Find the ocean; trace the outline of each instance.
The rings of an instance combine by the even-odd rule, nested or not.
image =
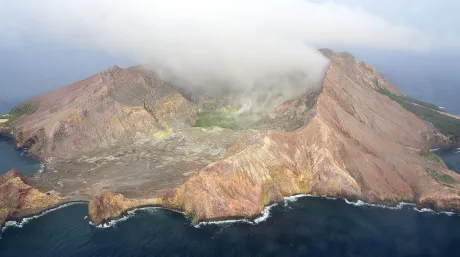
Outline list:
[[[305,196],[287,198],[284,203],[267,208],[257,221],[238,221],[195,225],[180,213],[160,208],[145,208],[130,212],[129,216],[112,223],[109,227],[101,228],[90,225],[87,219],[87,203],[78,203],[62,207],[50,212],[30,218],[18,224],[9,223],[4,229],[0,241],[0,257],[27,256],[73,256],[77,257],[92,256],[456,256],[460,256],[460,215],[451,213],[435,213],[427,209],[419,210],[409,204],[402,204],[394,208],[368,205],[362,202],[353,203],[340,199],[330,199]],[[3,167],[13,167],[25,168],[29,171],[40,166],[38,162],[16,151],[10,141],[1,142],[0,156],[9,156],[0,162]],[[460,172],[460,154],[453,150],[437,151],[450,168]]]
[[[0,136],[0,175],[7,172],[12,169],[15,168],[21,171],[21,173],[25,175],[29,175],[39,171],[39,172],[43,171],[43,166],[40,162],[33,158],[27,155],[24,150],[20,150],[16,149],[13,140],[7,137]]]

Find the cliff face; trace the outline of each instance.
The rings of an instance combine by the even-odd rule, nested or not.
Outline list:
[[[229,129],[215,128],[191,128],[186,125],[196,121],[198,107],[179,91],[159,80],[155,74],[140,67],[121,69],[116,67],[70,86],[31,100],[21,109],[28,112],[8,127],[20,145],[29,147],[32,153],[51,163],[56,159],[70,159],[52,172],[47,172],[33,177],[41,188],[52,188],[69,195],[78,196],[97,193],[89,203],[89,218],[95,225],[123,215],[128,210],[139,206],[156,204],[184,211],[196,221],[257,216],[266,204],[283,200],[284,196],[306,193],[322,196],[337,196],[389,204],[405,201],[436,209],[460,209],[460,176],[450,170],[427,149],[435,142],[443,142],[443,137],[436,129],[405,109],[378,90],[383,89],[395,95],[404,95],[371,66],[355,59],[350,53],[336,53],[323,48],[322,53],[330,59],[330,65],[319,90],[306,93],[283,103],[248,128]],[[152,138],[162,139],[144,144],[135,142]],[[134,198],[129,199],[120,194],[111,194],[107,189]],[[216,117],[201,117],[210,120]]]
[[[152,138],[154,134],[170,130],[172,126],[179,126],[193,121],[196,108],[176,90],[159,79],[156,74],[141,67],[134,67],[126,69],[113,67],[106,71],[66,87],[33,99],[25,104],[32,109],[29,114],[21,117],[10,126],[11,132],[20,147],[28,147],[30,153],[51,164],[54,159],[70,159],[100,149],[106,149],[114,146],[148,138]]]
[[[380,88],[386,89],[386,90],[397,95],[405,95],[395,85],[387,81],[383,75],[378,72],[373,66],[366,63],[362,61],[356,59],[353,55],[348,52],[334,52],[330,49],[320,49],[319,51],[327,58],[336,62],[340,63],[341,68],[351,79],[357,83],[362,83],[367,85],[376,90]]]
[[[89,203],[89,219],[93,224],[97,225],[102,224],[112,219],[116,219],[125,214],[127,210],[143,206],[150,206],[158,204],[158,200],[153,198],[151,199],[138,199],[134,200],[125,198],[122,194],[114,194],[110,192],[106,191],[98,195],[93,197]]]
[[[6,219],[10,217],[12,218],[16,218],[46,209],[59,203],[62,200],[56,195],[51,192],[46,193],[46,194],[39,191],[30,185],[26,178],[20,174],[18,170],[14,169],[0,176],[0,228],[2,227]]]
[[[460,209],[460,185],[460,176],[449,170],[427,151],[429,138],[437,133],[432,127],[385,96],[376,91],[374,81],[381,80],[378,85],[391,89],[392,86],[388,83],[369,66],[357,61],[348,54],[332,53],[330,66],[323,82],[322,88],[310,113],[314,113],[309,123],[293,132],[257,131],[239,139],[238,143],[225,159],[211,164],[178,188],[163,197],[163,204],[174,208],[183,209],[197,221],[238,216],[254,216],[261,212],[264,205],[281,200],[283,196],[304,193],[328,196],[338,196],[363,199],[372,202],[395,203],[401,201],[416,202],[422,206],[443,209]],[[286,102],[282,109],[299,108]]]

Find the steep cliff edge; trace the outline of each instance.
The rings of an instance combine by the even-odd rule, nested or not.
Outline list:
[[[96,150],[113,148],[118,145],[130,143],[147,138],[153,138],[155,134],[171,130],[175,126],[179,126],[192,122],[197,108],[182,96],[177,90],[161,81],[155,73],[140,66],[124,69],[115,66],[106,71],[71,85],[30,100],[22,105],[23,113],[9,125],[11,134],[16,140],[19,147],[28,147],[31,154],[50,164],[57,159],[69,159],[78,157]]]
[[[384,89],[393,96],[404,97],[403,93],[390,83],[371,66],[354,58],[351,54],[321,49],[330,60],[330,66],[319,89],[298,96],[284,102],[249,126],[226,129],[217,127],[190,127],[196,122],[200,108],[208,104],[189,101],[193,98],[161,80],[154,72],[138,67],[123,69],[115,67],[82,81],[33,99],[15,109],[7,127],[2,130],[12,135],[20,146],[29,148],[29,152],[45,161],[54,172],[45,172],[30,178],[40,191],[56,190],[64,195],[89,199],[89,218],[95,225],[123,215],[127,210],[145,205],[159,205],[184,211],[196,221],[225,219],[231,217],[252,217],[258,215],[265,205],[283,200],[285,196],[306,193],[323,196],[338,196],[378,203],[393,204],[401,201],[412,202],[435,209],[460,209],[460,175],[448,170],[442,162],[428,150],[435,142],[441,144],[449,140],[434,127],[408,111],[390,97],[378,91]],[[10,217],[12,208],[2,209],[3,217]],[[223,119],[210,115],[201,119]],[[46,199],[43,206],[54,198]]]
[[[4,174],[0,175],[0,228],[2,227],[5,221],[9,218],[18,218],[42,211],[58,204],[63,200],[58,195],[53,192],[42,193],[33,187],[24,176],[22,176],[18,170],[13,169]]]
[[[273,202],[283,201],[283,197],[298,194],[311,194],[321,196],[334,196],[365,200],[374,203],[395,204],[402,201],[417,203],[420,207],[460,210],[460,176],[449,170],[429,149],[431,144],[448,139],[435,128],[378,91],[382,88],[395,95],[405,96],[371,66],[357,60],[348,53],[336,53],[322,50],[331,61],[329,69],[319,90],[285,102],[259,121],[257,127],[239,134],[239,138],[230,146],[222,159],[208,165],[182,185],[162,196],[156,203],[170,208],[182,210],[195,221],[216,220],[238,217],[253,217],[259,215],[265,206]],[[104,209],[100,199],[91,203]],[[102,221],[94,215],[93,222]],[[120,216],[122,209],[114,216]]]
[[[460,209],[460,175],[449,170],[427,152],[431,138],[439,134],[434,128],[411,113],[386,96],[376,91],[374,70],[358,61],[348,54],[332,53],[330,67],[324,79],[321,90],[314,107],[314,114],[309,123],[293,132],[257,131],[239,140],[240,144],[235,151],[224,159],[209,165],[182,185],[163,197],[163,205],[183,210],[197,221],[220,219],[238,216],[254,216],[259,214],[267,204],[281,200],[285,196],[304,193],[320,195],[363,199],[370,202],[393,204],[401,201],[414,202],[437,209]],[[380,86],[388,83],[380,80]]]
[[[122,194],[115,194],[106,191],[94,197],[89,203],[88,210],[89,208],[89,219],[93,224],[98,225],[120,217],[124,214],[129,210],[134,208],[143,206],[154,205],[159,202],[155,199],[143,199],[133,200],[125,198]]]

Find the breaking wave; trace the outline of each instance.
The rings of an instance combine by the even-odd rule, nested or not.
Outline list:
[[[71,202],[69,203],[63,204],[47,210],[33,216],[23,218],[19,221],[6,221],[1,231],[2,233],[7,229],[11,227],[14,227],[21,228],[26,224],[32,220],[36,219],[45,215],[49,213],[66,207],[71,205],[80,204],[88,204],[85,202]]]
[[[89,220],[89,224],[97,228],[105,228],[116,227],[116,225],[120,223],[125,221],[134,216],[139,212],[143,211],[146,212],[150,212],[155,211],[159,209],[162,209],[174,212],[180,213],[185,216],[185,213],[177,210],[165,208],[160,206],[149,206],[147,207],[143,207],[135,208],[131,210],[127,211],[127,214],[118,219],[115,219],[105,223],[98,225],[96,225],[90,221]],[[87,216],[86,219],[88,218]]]
[[[265,221],[270,217],[270,212],[272,208],[278,205],[278,202],[273,204],[265,207],[263,211],[261,212],[261,216],[258,217],[253,220],[245,219],[239,219],[229,220],[215,221],[201,222],[194,226],[194,227],[199,228],[204,225],[222,225],[236,223],[245,223],[255,225]],[[288,197],[284,197],[284,206],[288,206],[289,202],[294,202],[301,198],[306,197],[310,197],[321,198],[330,200],[334,200],[338,199],[334,197],[318,196],[313,195],[309,194],[299,194],[297,195],[290,196]]]
[[[36,172],[40,173],[44,172],[45,168],[45,164],[44,163],[40,163],[40,169]]]
[[[200,228],[201,226],[208,225],[221,225],[237,223],[241,223],[254,224],[252,225],[258,224],[266,220],[270,217],[270,210],[279,204],[275,203],[273,204],[265,207],[263,211],[262,210],[261,215],[253,220],[245,219],[221,220],[223,221],[213,221],[201,222],[194,226],[196,228]]]
[[[285,203],[286,204],[290,202],[294,202],[298,200],[299,198],[308,197],[316,197],[316,196],[309,194],[300,194],[291,196],[287,197],[284,197]]]
[[[441,150],[441,148],[433,148],[435,149],[430,149],[431,152],[435,152]],[[460,148],[457,148],[454,153],[456,154],[460,153]]]
[[[259,218],[254,219],[253,223],[257,224],[262,222],[266,220],[270,217],[270,210],[275,206],[277,206],[276,202],[275,204],[273,204],[269,206],[265,207],[262,213],[262,216],[258,217]]]
[[[112,220],[108,222],[98,225],[96,225],[90,221],[89,220],[89,224],[97,228],[105,228],[116,227],[116,224],[120,223],[129,219],[130,215],[125,215],[118,219],[114,220]]]
[[[377,204],[367,203],[361,200],[359,200],[355,202],[350,201],[346,199],[343,200],[348,204],[350,204],[356,206],[367,206],[377,208],[382,208],[394,210],[398,210],[402,209],[406,206],[409,206],[416,207],[416,204],[412,203],[401,202],[399,203],[395,206],[390,206],[379,204]]]
[[[118,219],[115,219],[105,223],[98,225],[96,225],[90,221],[89,220],[89,224],[97,228],[105,228],[116,227],[116,225],[127,220],[135,215],[137,212],[142,211],[154,211],[158,209],[161,209],[161,207],[143,207],[139,208],[136,208],[127,212],[127,214]]]
[[[415,203],[400,202],[395,206],[390,206],[378,204],[367,203],[361,200],[354,202],[344,198],[345,203],[358,207],[366,206],[376,208],[381,208],[393,210],[400,210],[406,207],[412,207],[413,210],[419,212],[427,212],[438,215],[440,214],[444,214],[449,216],[458,215],[457,213],[445,211],[439,212],[435,212],[434,210],[427,208],[418,209]],[[271,209],[279,204],[275,203],[265,207],[260,216],[252,220],[248,219],[239,219],[216,221],[211,221],[201,222],[193,226],[196,228],[199,228],[206,225],[223,225],[237,223],[245,223],[253,225],[256,225],[267,220],[270,216]],[[142,207],[140,208],[136,208],[127,212],[127,214],[118,219],[107,222],[99,225],[95,225],[89,220],[89,224],[97,228],[107,228],[116,227],[116,225],[127,220],[142,211],[155,211],[159,209],[163,209],[180,213],[185,216],[185,213],[180,211],[169,209],[162,207]],[[20,221],[7,221],[2,229],[2,233],[10,227],[16,227],[21,228],[31,220],[36,219],[56,210],[75,204],[88,204],[85,202],[72,202],[57,206],[57,207],[46,210],[36,215],[24,218]],[[330,200],[339,200],[340,198],[321,196],[317,196],[309,194],[300,194],[287,197],[284,198],[284,206],[288,206],[290,202],[295,202],[299,199],[305,197],[318,198]],[[86,215],[83,219],[89,219]]]
[[[399,203],[395,206],[390,206],[378,204],[367,203],[360,200],[353,202],[346,199],[343,200],[348,204],[353,205],[359,207],[363,206],[367,206],[377,208],[382,208],[394,210],[400,210],[407,206],[408,207],[412,207],[413,210],[419,212],[427,212],[438,215],[440,214],[444,214],[450,216],[457,215],[459,215],[453,212],[445,211],[437,212],[431,209],[427,208],[423,208],[421,209],[417,208],[417,205],[413,203],[409,203],[401,202]]]
[[[438,215],[440,214],[444,214],[448,216],[459,215],[458,213],[446,211],[437,212],[431,209],[427,208],[417,209],[419,208],[414,207],[413,210],[415,210],[415,211],[423,213],[423,212],[427,212]]]
[[[232,220],[212,221],[200,222],[198,224],[194,225],[195,228],[199,228],[206,225],[221,225],[237,223],[245,223],[252,224],[252,222],[250,220],[246,219],[234,219]]]
[[[270,217],[270,210],[279,204],[276,203],[269,206],[266,206],[262,212],[261,211],[261,215],[253,220],[245,219],[233,219],[217,221],[207,221],[201,222],[193,226],[196,228],[207,225],[220,225],[236,223],[258,224],[266,220]],[[135,215],[140,211],[151,211],[159,209],[163,209],[171,211],[180,213],[185,216],[185,213],[180,211],[169,209],[162,207],[141,207],[143,208],[138,208],[128,211],[127,214],[118,219],[114,220],[98,225],[96,225],[89,220],[89,224],[97,228],[105,228],[116,227],[116,225],[127,220]]]

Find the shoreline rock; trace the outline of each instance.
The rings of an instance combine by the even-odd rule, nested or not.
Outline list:
[[[115,210],[106,206],[102,205],[102,213],[98,212],[92,214],[95,216],[90,216],[90,209],[88,213],[88,219],[92,225],[97,226],[119,219],[127,215],[129,211],[146,207],[157,207],[172,211],[179,212],[185,215],[185,217],[191,218],[192,224],[198,224],[202,222],[221,222],[237,220],[247,220],[251,221],[263,216],[263,211],[274,204],[280,204],[287,200],[273,202],[267,205],[263,206],[262,211],[254,215],[248,216],[229,216],[213,218],[197,219],[188,215],[181,210],[174,209],[166,205],[162,205],[160,199],[129,199],[125,198],[121,195],[117,195],[110,192],[106,192],[98,196],[95,201],[115,201],[128,202],[134,203],[133,205],[125,208],[115,208],[116,211],[108,214],[107,210]],[[454,207],[450,206],[442,206],[436,205],[437,200],[428,200],[423,202],[419,201],[398,201],[385,199],[380,201],[371,201],[368,199],[364,199],[351,197],[318,195],[308,194],[297,194],[289,196],[285,196],[286,198],[298,196],[305,197],[317,197],[326,199],[331,198],[338,200],[343,200],[350,203],[361,201],[366,205],[387,207],[392,208],[398,207],[401,203],[408,204],[412,204],[419,209],[427,208],[436,213],[445,212],[453,212],[460,215],[460,206],[458,201]],[[5,221],[20,221],[27,218],[36,216],[57,209],[66,207],[71,204],[76,204],[83,203],[88,204],[92,203],[94,208],[94,203],[92,199],[91,201],[73,201],[61,202],[55,205],[43,209],[32,211],[26,214],[17,215],[11,216],[7,219],[5,219],[0,229],[3,228]]]
[[[329,198],[333,198],[337,200],[343,200],[347,202],[353,202],[362,201],[366,205],[371,205],[384,206],[390,208],[394,208],[400,205],[401,203],[414,205],[419,209],[427,208],[437,213],[442,212],[452,212],[460,214],[460,202],[458,199],[454,199],[456,205],[441,205],[437,204],[439,200],[421,199],[416,200],[402,199],[389,199],[375,200],[364,198],[349,197],[342,195],[331,196],[329,195],[317,195],[305,193],[292,195],[288,196],[284,196],[282,200],[273,202],[263,206],[260,212],[245,216],[239,215],[215,217],[213,218],[202,218],[198,219],[190,213],[186,214],[185,210],[174,208],[176,207],[163,202],[159,199],[157,199],[151,203],[145,202],[138,202],[141,199],[127,199],[120,195],[115,195],[110,192],[104,192],[97,201],[101,201],[101,197],[106,201],[109,199],[118,199],[124,202],[128,201],[139,203],[128,207],[119,209],[116,210],[117,215],[106,215],[105,218],[101,219],[101,214],[98,216],[88,216],[92,224],[96,226],[108,223],[113,220],[117,220],[127,215],[129,211],[145,207],[157,207],[172,211],[180,212],[186,217],[191,219],[191,223],[195,225],[202,222],[215,222],[237,220],[255,220],[263,215],[263,211],[274,204],[280,204],[285,202],[286,198],[298,196],[305,197],[315,197],[327,199]],[[114,209],[105,207],[102,204],[103,209]],[[107,213],[105,210],[103,213]]]
[[[20,174],[19,170],[13,169],[4,174],[0,175],[0,227],[3,227],[4,223],[10,218],[17,219],[38,213],[57,205],[61,204],[64,199],[51,192],[43,193],[34,188],[28,181],[27,178]]]
[[[351,60],[349,55],[335,54],[330,55],[331,63],[323,82],[321,91],[313,107],[313,116],[308,124],[293,132],[271,131],[261,131],[238,140],[240,144],[223,159],[208,165],[185,183],[164,196],[162,200],[165,205],[184,210],[186,214],[192,216],[195,221],[225,217],[258,215],[268,203],[279,201],[282,197],[297,194],[308,194],[361,199],[373,203],[379,203],[389,201],[412,201],[423,207],[429,205],[439,209],[459,208],[460,196],[460,175],[447,169],[441,162],[434,162],[427,156],[421,156],[420,150],[429,149],[427,135],[439,133],[431,126],[384,95],[376,91],[371,85],[375,71],[367,66],[364,72],[359,61]],[[289,109],[298,110],[298,103],[284,104],[281,111],[272,115],[274,122],[285,114],[290,114]],[[380,75],[379,80],[380,87],[386,83]],[[447,185],[442,179],[449,178]]]
[[[403,94],[395,86],[389,83],[371,66],[356,60],[352,55],[324,50],[331,62],[319,91],[283,103],[263,119],[264,129],[252,129],[240,134],[238,138],[219,159],[202,168],[184,183],[158,198],[144,199],[132,199],[105,191],[88,202],[88,218],[96,225],[121,217],[129,210],[143,206],[157,205],[184,211],[194,222],[219,220],[237,217],[255,217],[263,211],[265,206],[281,201],[288,196],[304,194],[360,200],[375,204],[406,202],[413,202],[422,207],[450,210],[460,210],[460,175],[448,170],[442,163],[420,154],[422,150],[428,150],[432,143],[440,141],[437,130],[377,90],[382,87],[396,94]],[[18,123],[15,137],[22,145],[33,144],[32,154],[48,158],[60,148],[67,147],[61,157],[91,150],[97,146],[138,134],[135,128],[162,140],[169,129],[160,121],[172,119],[186,109],[186,113],[180,117],[188,120],[197,110],[192,103],[175,91],[171,93],[162,83],[145,84],[144,77],[152,78],[151,74],[143,70],[129,70],[113,68],[108,71],[33,100],[37,102],[47,97],[56,100],[56,105],[65,107],[67,103],[54,99],[60,96],[73,95],[87,84],[96,90],[95,95],[107,102],[102,102],[101,113],[94,113],[84,108],[75,113],[65,109],[59,110],[39,105],[37,111],[48,115],[48,120],[37,114],[24,117],[23,123]],[[116,88],[120,81],[140,81],[143,86],[164,90],[165,98],[159,101],[147,103],[135,98],[120,98],[123,87]],[[100,118],[107,113],[118,118],[110,121]],[[112,185],[100,183],[101,188],[117,191]],[[97,131],[105,131],[110,127],[110,135],[100,135]],[[93,100],[92,95],[87,102],[101,103],[99,98]],[[34,126],[38,116],[45,123]],[[69,139],[71,148],[66,146]],[[97,120],[103,123],[90,123]]]
[[[129,199],[120,194],[114,194],[108,191],[104,191],[99,195],[94,197],[89,201],[88,208],[88,218],[93,225],[98,225],[103,224],[112,220],[117,219],[125,215],[130,210],[141,207],[149,206],[153,206],[158,204],[158,200],[154,198],[150,199]]]

